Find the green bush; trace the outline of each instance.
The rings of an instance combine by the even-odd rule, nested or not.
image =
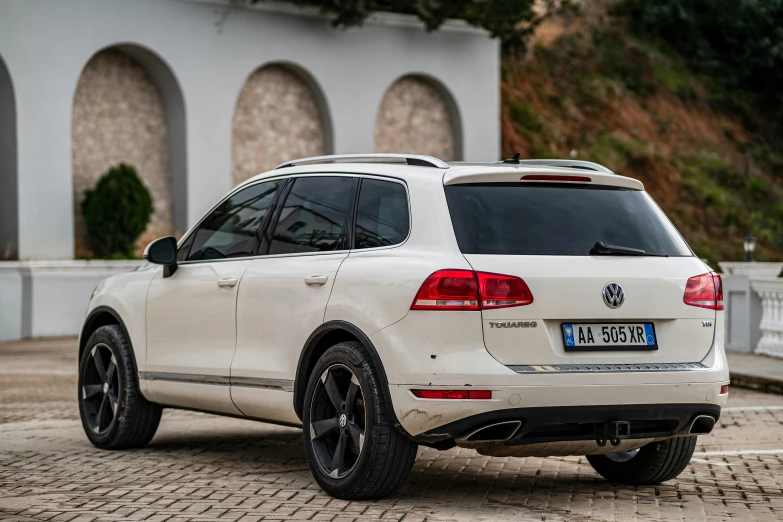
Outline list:
[[[89,242],[95,254],[103,258],[129,258],[134,256],[134,244],[147,227],[153,210],[152,200],[149,190],[145,187],[132,166],[121,164],[109,170],[101,177],[94,189],[86,191],[81,204],[81,210],[84,217]]]

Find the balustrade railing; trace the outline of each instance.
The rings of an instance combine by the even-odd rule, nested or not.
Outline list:
[[[752,288],[762,298],[762,315],[760,325],[761,337],[754,352],[783,358],[783,278],[764,278],[750,281]]]

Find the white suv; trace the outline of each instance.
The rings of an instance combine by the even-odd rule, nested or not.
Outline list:
[[[144,255],[149,262],[134,272],[106,279],[94,291],[80,338],[79,405],[86,436],[97,447],[113,449],[144,446],[154,436],[163,407],[183,408],[303,427],[306,456],[318,484],[331,495],[348,499],[383,497],[401,486],[413,465],[418,444],[445,450],[457,445],[495,456],[585,455],[596,471],[609,480],[629,484],[651,484],[675,478],[689,463],[698,435],[711,432],[727,399],[728,371],[723,344],[722,279],[696,257],[640,183],[591,162],[513,159],[489,164],[449,163],[427,156],[385,154],[318,157],[292,161],[237,186],[177,243],[171,236],[151,243]]]

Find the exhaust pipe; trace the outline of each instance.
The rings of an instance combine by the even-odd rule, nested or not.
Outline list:
[[[705,415],[698,415],[692,422],[689,428],[688,433],[690,435],[695,435],[708,434],[712,431],[714,427],[716,422],[713,416]]]
[[[490,442],[503,442],[509,439],[515,434],[522,424],[521,420],[514,420],[489,424],[468,432],[455,438],[457,444],[463,443]]]

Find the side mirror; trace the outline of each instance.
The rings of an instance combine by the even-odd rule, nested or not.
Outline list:
[[[148,245],[145,250],[143,256],[147,261],[164,266],[164,277],[169,277],[177,270],[177,240],[172,236],[156,239]]]

